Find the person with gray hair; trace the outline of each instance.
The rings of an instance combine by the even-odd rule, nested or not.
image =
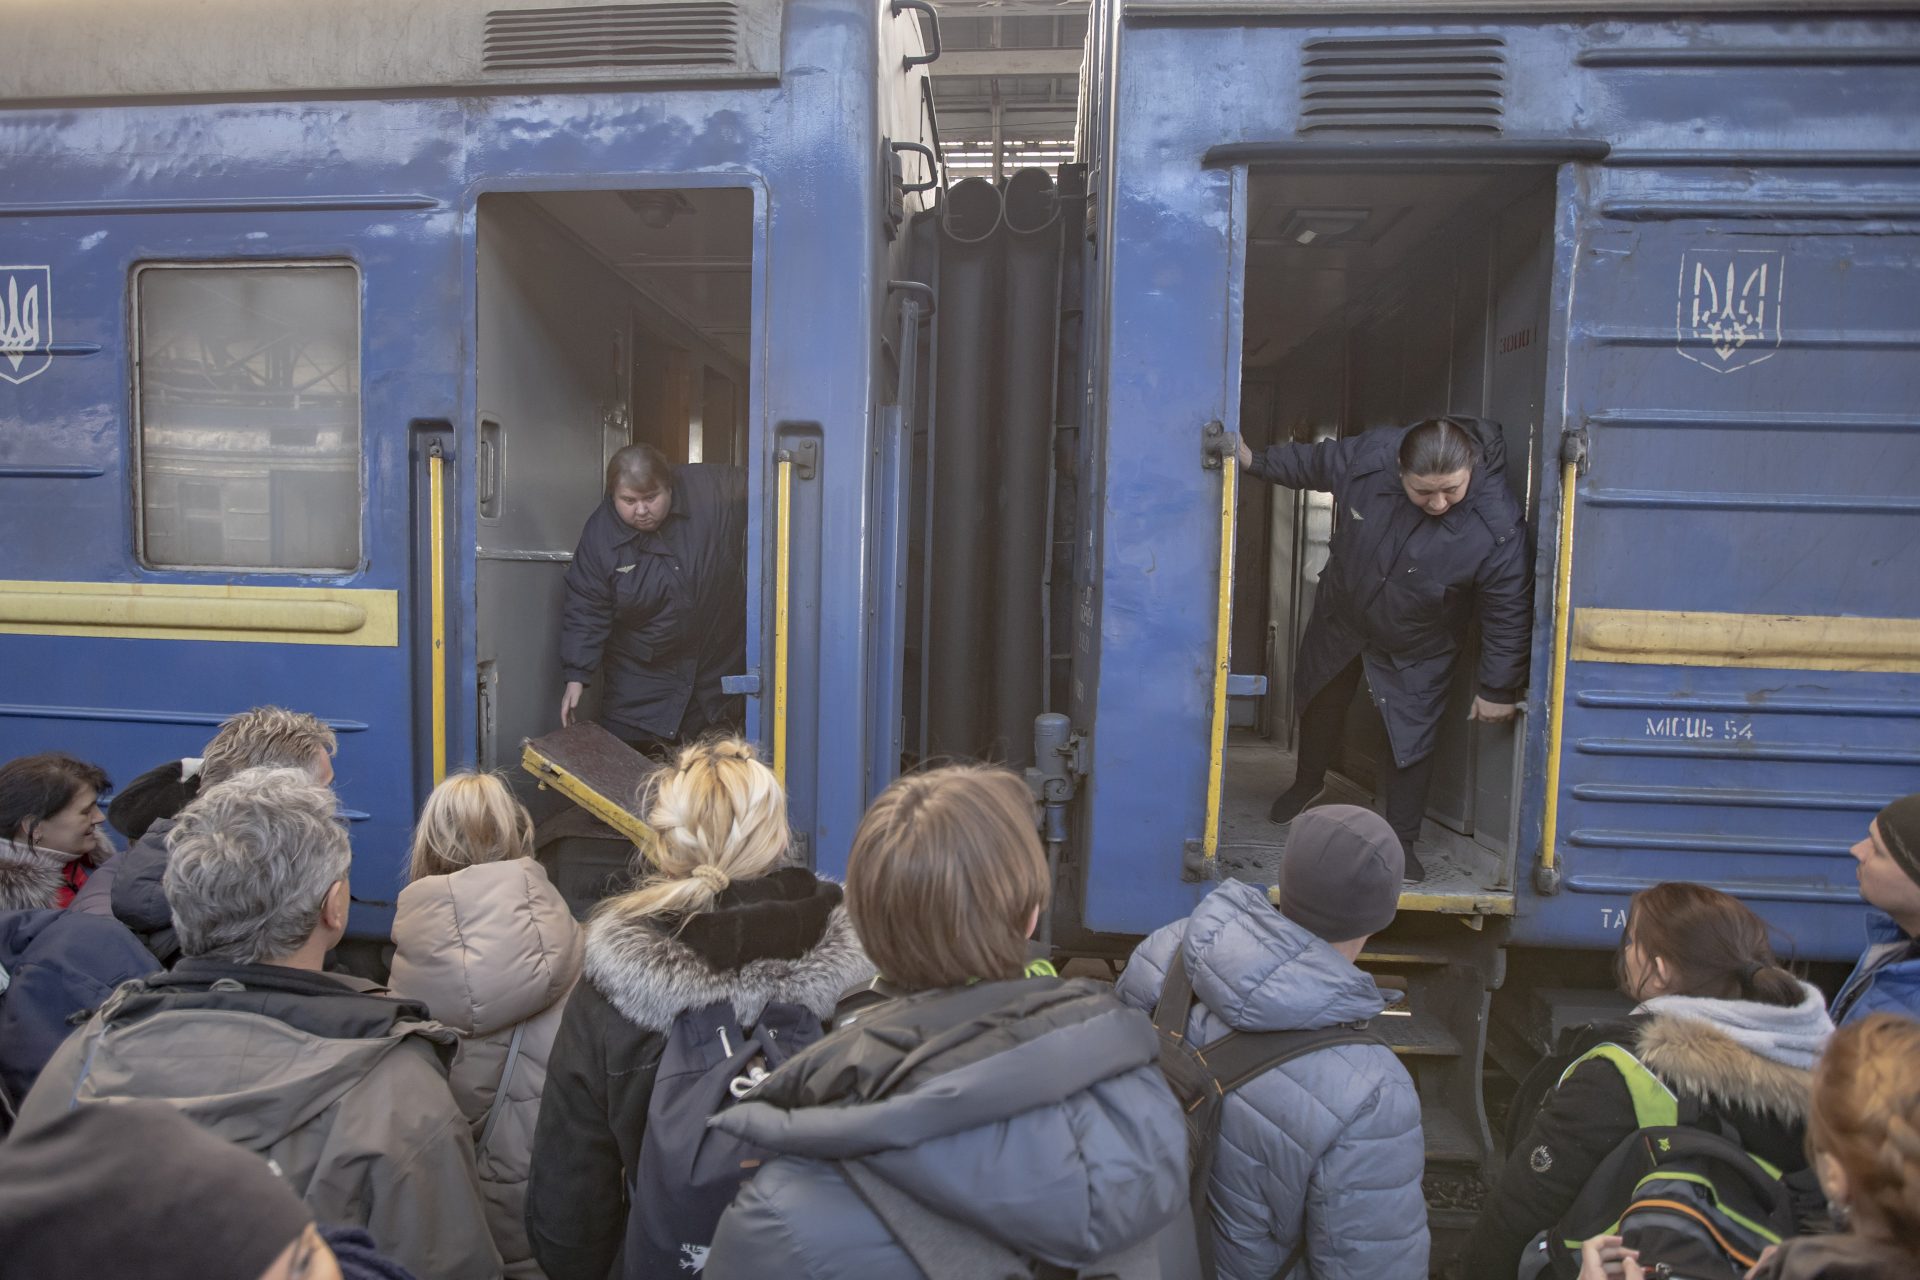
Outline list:
[[[266,704],[228,717],[204,748],[204,758],[192,762],[198,795],[243,771],[268,767],[299,770],[322,787],[334,781],[335,730],[314,715]],[[171,965],[181,953],[163,883],[169,860],[168,840],[178,820],[178,812],[169,812],[150,822],[127,850],[112,857],[99,867],[74,899],[71,908],[83,914],[115,918],[130,929],[162,965]]]
[[[168,1102],[215,1134],[271,1160],[324,1224],[362,1227],[383,1250],[422,1279],[500,1276],[502,1266],[490,1238],[469,1128],[446,1084],[456,1037],[416,1002],[394,998],[372,983],[321,970],[325,955],[346,933],[351,848],[332,793],[303,769],[247,769],[204,791],[172,828],[164,884],[184,956],[171,971],[124,983],[56,1053],[21,1106],[21,1128],[75,1106],[146,1099]]]

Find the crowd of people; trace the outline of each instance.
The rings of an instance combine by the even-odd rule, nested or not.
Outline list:
[[[1369,939],[1394,923],[1406,853],[1389,820],[1354,806],[1309,807],[1293,820],[1275,892],[1229,880],[1138,947],[1115,983],[1057,974],[1030,942],[1053,890],[1026,783],[1004,768],[957,765],[904,776],[877,798],[853,835],[843,885],[795,863],[783,789],[746,741],[715,736],[684,747],[646,783],[650,831],[631,885],[578,920],[536,859],[530,816],[497,776],[457,773],[435,788],[418,817],[384,985],[333,967],[349,916],[352,849],[331,788],[335,736],[315,717],[267,706],[227,720],[199,758],[159,766],[101,808],[111,784],[97,766],[51,752],[0,765],[0,1192],[0,1276],[441,1277],[1044,1277],[1415,1280],[1431,1272],[1420,1101],[1406,1067],[1369,1026],[1397,999],[1357,965]],[[1631,900],[1618,961],[1631,1019],[1584,1033],[1515,1103],[1511,1154],[1453,1271],[1465,1280],[1748,1275],[1764,1280],[1888,1280],[1920,1271],[1920,794],[1880,811],[1854,851],[1871,916],[1869,948],[1832,1003],[1780,962],[1763,921],[1741,902],[1700,884],[1660,884]],[[1704,1240],[1715,1266],[1682,1260]]]

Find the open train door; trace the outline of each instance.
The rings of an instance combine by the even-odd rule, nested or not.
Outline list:
[[[1548,397],[1563,417],[1543,524],[1535,679],[1553,671],[1548,730],[1530,763],[1546,780],[1523,821],[1541,834],[1517,941],[1546,944],[1622,927],[1627,894],[1662,880],[1694,880],[1728,888],[1770,916],[1802,959],[1850,957],[1859,947],[1856,875],[1848,850],[1883,803],[1920,786],[1920,622],[1912,585],[1920,576],[1920,457],[1912,410],[1920,384],[1920,241],[1910,184],[1898,210],[1882,186],[1816,164],[1764,169],[1621,158],[1563,177],[1554,341],[1562,353]]]

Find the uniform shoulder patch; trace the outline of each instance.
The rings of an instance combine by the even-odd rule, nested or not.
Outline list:
[[[1552,1168],[1554,1161],[1553,1154],[1547,1145],[1542,1144],[1535,1147],[1529,1154],[1528,1161],[1530,1169],[1537,1174],[1545,1174]]]

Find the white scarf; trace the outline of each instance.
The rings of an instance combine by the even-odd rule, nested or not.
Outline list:
[[[1729,1000],[1673,995],[1655,996],[1641,1003],[1634,1012],[1663,1015],[1705,1022],[1761,1057],[1796,1069],[1811,1070],[1834,1030],[1822,993],[1817,988],[1802,982],[1802,999],[1797,1006],[1787,1007],[1746,1000]]]

